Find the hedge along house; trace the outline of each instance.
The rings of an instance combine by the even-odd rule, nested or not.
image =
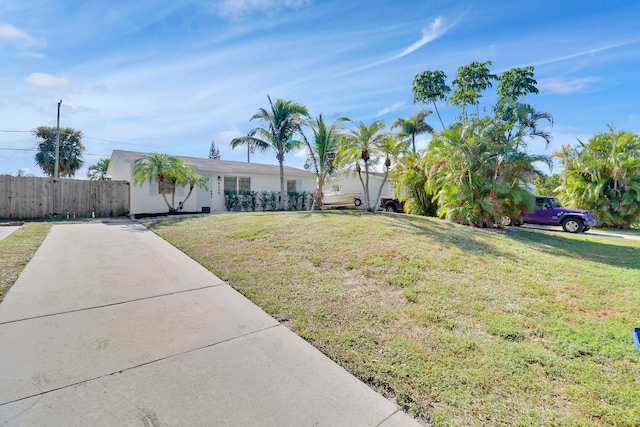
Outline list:
[[[176,156],[195,167],[198,173],[206,179],[207,188],[196,186],[182,209],[186,212],[226,212],[224,190],[280,192],[280,177],[279,166],[265,164]],[[159,190],[159,183],[155,180],[151,182],[145,181],[134,185],[133,166],[135,160],[150,153],[113,150],[107,173],[107,177],[113,180],[124,180],[130,182],[130,214],[153,213],[164,213],[168,210]],[[284,177],[287,192],[313,192],[316,187],[316,178],[314,174],[302,169],[284,166]],[[330,179],[325,186],[324,191],[329,191],[333,185],[338,185],[343,191],[363,193],[362,186],[357,176],[352,173]],[[189,190],[188,186],[178,186],[175,190],[175,207],[187,196]],[[370,176],[370,198],[376,197],[381,181],[380,176]],[[384,186],[381,196],[392,197],[393,187],[388,181]],[[165,181],[164,191],[169,199],[173,187]]]

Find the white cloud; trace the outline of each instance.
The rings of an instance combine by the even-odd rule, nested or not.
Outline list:
[[[627,41],[613,44],[610,45],[583,51],[546,60],[540,61],[533,64],[532,65],[536,66],[549,64],[567,60],[583,56],[589,56],[594,54],[600,52],[636,43],[640,41],[640,39],[635,39]]]
[[[215,4],[215,7],[221,16],[228,17],[237,17],[246,15],[254,11],[263,12],[276,12],[282,9],[298,9],[311,3],[311,0],[223,0]]]
[[[39,45],[43,45],[46,44],[42,41],[37,40],[26,32],[17,28],[10,24],[6,23],[0,23],[0,38],[18,40],[30,46]]]
[[[46,55],[38,52],[29,51],[25,51],[20,54],[20,56],[38,59],[45,59],[46,57]]]
[[[4,23],[0,23],[0,38],[9,38],[27,40],[32,40],[31,36],[25,32],[15,27],[10,24]]]
[[[67,86],[71,86],[71,83],[69,79],[65,77],[57,77],[49,74],[34,72],[23,79],[27,82],[36,86],[44,87]]]
[[[372,63],[351,69],[350,73],[363,71],[398,59],[408,55],[434,40],[440,37],[454,25],[445,25],[443,17],[438,17],[427,27],[422,29],[422,37],[410,46],[406,48],[400,53]]]
[[[427,27],[422,29],[422,38],[414,43],[410,46],[403,50],[400,54],[392,59],[397,59],[407,55],[415,51],[426,44],[438,38],[444,34],[450,27],[445,25],[445,22],[443,18],[439,16]]]
[[[555,78],[549,78],[551,79],[540,80],[539,85],[540,89],[551,93],[568,94],[587,91],[589,85],[601,80],[597,78],[585,78],[566,80]]]
[[[402,108],[405,104],[404,102],[400,102],[394,104],[379,111],[375,114],[375,117],[379,117],[386,114],[397,110]]]

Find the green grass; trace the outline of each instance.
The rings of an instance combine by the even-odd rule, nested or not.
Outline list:
[[[402,215],[375,215],[347,212],[321,212],[317,213],[259,213],[171,219],[150,224],[150,228],[197,260],[355,375],[414,414],[439,426],[534,426],[639,426],[640,418],[640,352],[632,345],[632,328],[640,325],[640,241],[532,230],[486,231],[463,227],[440,220]]]
[[[51,224],[42,222],[30,222],[23,225],[8,236],[0,241],[0,301],[2,301],[8,290],[15,282],[21,272],[35,253],[49,231]]]

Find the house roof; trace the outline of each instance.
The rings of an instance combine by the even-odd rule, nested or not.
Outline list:
[[[279,174],[279,166],[265,164],[212,159],[181,156],[174,156],[182,159],[188,164],[195,166],[197,170],[228,174],[248,173]],[[150,153],[128,151],[122,150],[113,150],[112,154],[112,158],[116,156],[124,160],[132,163],[137,159]],[[313,177],[313,174],[305,170],[284,165],[284,171],[285,175],[290,176]]]

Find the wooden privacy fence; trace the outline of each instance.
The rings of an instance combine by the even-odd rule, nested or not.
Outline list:
[[[130,190],[128,181],[95,181],[61,178],[57,179],[34,177],[16,177],[8,175],[0,175],[0,219],[14,219],[18,220],[73,216],[77,218],[106,217],[114,217],[128,215],[130,207]]]

